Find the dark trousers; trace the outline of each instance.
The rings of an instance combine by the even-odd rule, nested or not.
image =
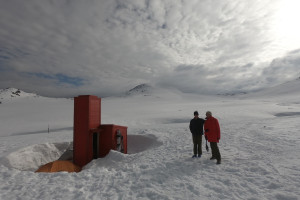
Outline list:
[[[194,146],[193,151],[194,151],[194,155],[202,155],[202,135],[193,135],[193,142]]]
[[[220,152],[218,147],[217,142],[210,142],[211,149],[212,153],[212,157],[217,159],[217,161],[221,161],[221,157]]]

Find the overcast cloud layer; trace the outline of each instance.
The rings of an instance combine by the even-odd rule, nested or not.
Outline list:
[[[254,90],[291,80],[300,76],[300,29],[293,28],[298,26],[297,10],[289,10],[297,5],[293,0],[166,0],[95,0],[87,1],[71,0],[34,0],[28,1],[0,0],[0,88],[14,87],[48,96],[75,96],[81,94],[93,94],[103,96],[119,94],[141,83],[178,88],[184,92],[207,93],[222,93]]]

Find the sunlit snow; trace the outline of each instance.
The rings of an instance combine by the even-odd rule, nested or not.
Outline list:
[[[300,199],[300,129],[299,124],[300,114],[300,80],[296,80],[258,93],[229,96],[207,96],[187,94],[148,86],[147,96],[137,91],[128,95],[102,99],[102,123],[116,124],[128,126],[128,155],[112,151],[104,158],[97,159],[86,165],[80,173],[33,173],[41,165],[57,159],[71,144],[73,137],[73,100],[48,98],[24,93],[12,98],[9,92],[0,92],[0,163],[0,199],[260,199]],[[209,109],[221,124],[221,139],[219,146],[222,157],[222,164],[218,165],[210,160],[211,152],[206,152],[203,140],[203,154],[201,158],[192,159],[192,140],[188,125],[196,109],[202,118]]]

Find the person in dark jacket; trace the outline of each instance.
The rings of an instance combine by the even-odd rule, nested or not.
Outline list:
[[[197,157],[197,154],[199,158],[200,158],[202,154],[202,141],[203,129],[203,125],[205,121],[204,119],[200,118],[199,119],[199,115],[197,111],[194,112],[194,117],[190,122],[190,126],[189,124],[190,131],[192,134],[193,141],[194,147],[193,149],[194,153],[193,158]]]
[[[221,137],[220,128],[218,120],[211,115],[213,114],[209,111],[207,111],[206,114],[206,120],[204,125],[205,135],[206,141],[207,139],[210,144],[212,153],[212,157],[209,159],[213,160],[216,159],[217,161],[216,165],[217,164],[221,164],[221,157],[217,142],[218,144]]]

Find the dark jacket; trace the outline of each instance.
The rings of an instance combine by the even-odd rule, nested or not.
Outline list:
[[[189,127],[192,134],[195,135],[203,135],[203,127],[205,120],[201,118],[193,118],[190,122],[190,123]]]

